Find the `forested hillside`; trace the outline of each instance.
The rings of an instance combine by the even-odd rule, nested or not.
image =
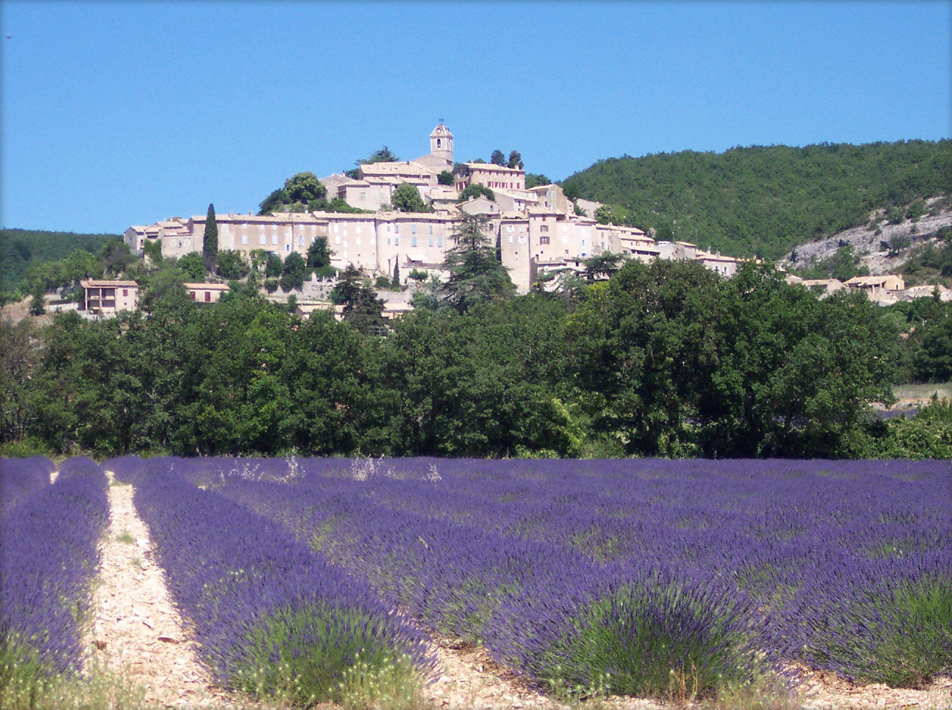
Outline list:
[[[633,158],[628,156],[603,160],[561,182],[567,193],[615,206],[621,220],[644,229],[657,229],[659,237],[672,237],[735,256],[759,256],[775,260],[797,245],[854,226],[865,224],[872,209],[905,210],[916,200],[938,196],[952,196],[952,140],[918,141],[858,145],[822,144],[800,148],[783,146],[733,148],[723,153],[685,151]]]
[[[93,254],[99,254],[104,244],[120,235],[96,234],[81,234],[69,232],[58,232],[15,229],[0,229],[0,292],[14,292],[26,276],[29,265],[64,259],[77,248]]]

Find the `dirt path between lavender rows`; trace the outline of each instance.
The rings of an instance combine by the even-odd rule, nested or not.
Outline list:
[[[101,562],[99,578],[93,592],[91,623],[88,629],[86,666],[96,661],[142,689],[146,704],[168,707],[232,707],[227,696],[211,684],[208,672],[198,663],[194,647],[168,594],[163,571],[152,561],[152,551],[148,528],[136,513],[132,502],[133,486],[115,484],[111,473],[107,472],[109,480],[110,525],[100,545]]]
[[[109,472],[110,526],[101,544],[101,570],[93,595],[92,620],[86,637],[87,665],[95,659],[143,689],[144,700],[152,707],[217,708],[224,710],[255,707],[253,702],[231,695],[211,683],[208,671],[198,662],[195,648],[168,593],[163,570],[154,564],[148,528],[134,511],[132,485],[115,485]],[[484,649],[435,647],[441,668],[436,680],[425,687],[425,697],[432,709],[467,710],[556,710],[566,707],[538,693],[515,674],[493,662]],[[925,690],[892,689],[882,685],[854,686],[831,675],[804,671],[798,693],[800,706],[809,710],[845,710],[849,708],[910,710],[914,708],[944,710],[952,707],[952,678],[942,677]],[[660,710],[673,706],[646,700],[613,698],[597,703],[607,710]]]

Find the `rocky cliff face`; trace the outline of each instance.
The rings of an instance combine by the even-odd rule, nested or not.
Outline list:
[[[869,223],[876,221],[878,225],[870,229],[870,225],[848,229],[821,240],[799,246],[780,260],[778,265],[788,270],[804,268],[817,262],[832,258],[838,249],[848,245],[853,247],[854,254],[860,259],[860,264],[868,267],[871,275],[893,273],[907,261],[912,250],[928,242],[938,245],[941,240],[938,233],[941,228],[952,226],[952,205],[944,198],[933,198],[927,201],[928,208],[936,214],[925,214],[915,222],[905,218],[901,223],[893,224],[886,222],[883,209],[869,215]],[[909,245],[894,251],[889,247],[897,239]]]

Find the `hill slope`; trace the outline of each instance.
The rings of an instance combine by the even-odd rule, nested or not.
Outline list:
[[[877,209],[900,208],[919,199],[952,194],[952,139],[937,141],[907,141],[858,145],[824,144],[802,147],[772,146],[737,147],[720,154],[689,151],[603,160],[561,182],[570,193],[624,208],[626,222],[647,229],[673,229],[673,237],[736,256],[758,255],[775,260],[799,245],[866,222],[869,213]]]
[[[121,235],[96,234],[80,234],[69,232],[59,232],[13,229],[0,229],[0,292],[13,292],[24,278],[30,264],[63,259],[78,247],[97,255],[106,242],[112,239],[121,238]]]

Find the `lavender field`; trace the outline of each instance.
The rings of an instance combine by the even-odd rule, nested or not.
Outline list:
[[[147,523],[175,603],[193,625],[203,660],[223,686],[250,690],[301,682],[300,702],[333,697],[339,674],[360,658],[382,663],[397,658],[427,675],[435,669],[425,638],[435,634],[481,643],[496,660],[546,690],[565,686],[608,689],[613,695],[662,696],[674,677],[690,678],[703,695],[770,670],[788,673],[793,662],[863,681],[911,688],[952,672],[952,468],[948,462],[623,460],[593,461],[394,459],[193,459],[125,457],[102,464],[120,480],[134,485],[136,510]],[[12,513],[44,494],[28,492]]]

